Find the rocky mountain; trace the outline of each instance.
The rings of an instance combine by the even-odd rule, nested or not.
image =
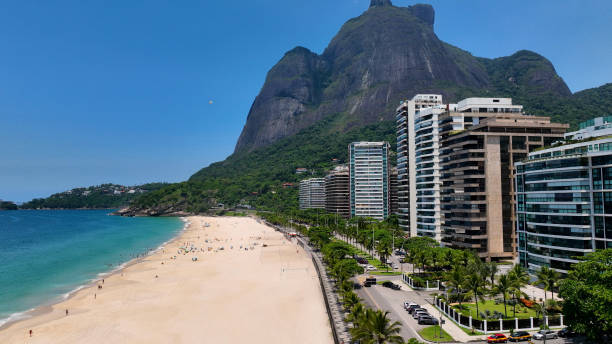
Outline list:
[[[290,136],[330,115],[340,114],[345,117],[342,130],[346,130],[382,120],[393,120],[394,109],[400,100],[411,98],[415,93],[433,92],[443,94],[446,100],[455,101],[469,92],[482,95],[511,96],[524,93],[534,95],[548,94],[554,97],[569,97],[571,92],[547,59],[531,51],[520,51],[511,56],[494,59],[477,58],[465,51],[441,41],[433,30],[435,13],[432,6],[419,4],[408,7],[394,7],[389,0],[371,0],[370,8],[361,15],[346,22],[321,55],[314,53],[303,47],[292,48],[268,73],[264,85],[252,105],[245,125],[237,143],[235,151],[248,151],[271,144],[284,137]]]
[[[120,214],[154,216],[191,213],[205,213],[219,203],[231,206],[248,204],[259,209],[291,209],[297,207],[297,187],[299,180],[312,176],[322,176],[337,164],[346,163],[348,143],[355,141],[389,141],[394,151],[396,133],[394,117],[395,108],[400,100],[410,98],[416,93],[434,92],[444,94],[446,102],[474,96],[511,97],[529,113],[550,116],[556,121],[573,124],[598,116],[608,115],[612,106],[612,83],[572,94],[547,59],[533,52],[522,50],[510,56],[493,59],[479,58],[439,40],[433,31],[434,11],[430,5],[416,5],[409,7],[394,7],[389,0],[372,0],[370,8],[359,17],[349,20],[320,55],[300,46],[291,50],[269,71],[266,80],[249,113],[246,124],[232,155],[198,171],[187,181],[166,186],[138,197]],[[308,168],[309,174],[296,174],[296,168]]]

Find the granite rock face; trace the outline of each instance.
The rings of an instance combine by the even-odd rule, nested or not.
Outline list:
[[[346,22],[321,55],[314,53],[303,47],[297,47],[290,51],[268,72],[266,81],[251,107],[246,123],[236,145],[235,151],[249,151],[272,143],[284,137],[290,136],[330,115],[341,114],[347,118],[343,131],[382,120],[393,120],[395,108],[401,100],[408,99],[417,93],[440,93],[449,101],[458,101],[458,89],[481,90],[483,95],[508,96],[508,90],[520,89],[524,93],[551,93],[557,96],[567,96],[571,93],[550,62],[540,55],[523,50],[511,56],[497,59],[474,58],[470,53],[440,41],[433,30],[435,10],[429,5],[415,5],[408,7],[394,7],[389,0],[371,0],[370,8],[360,16]]]

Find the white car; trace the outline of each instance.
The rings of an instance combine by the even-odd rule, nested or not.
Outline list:
[[[367,271],[372,271],[377,269],[372,265],[367,265],[366,268]]]
[[[543,340],[545,336],[546,338],[547,339],[557,339],[558,337],[558,335],[554,332],[550,330],[541,330],[536,333],[532,335],[533,339],[539,340]]]

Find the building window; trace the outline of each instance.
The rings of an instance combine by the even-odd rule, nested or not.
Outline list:
[[[592,170],[593,188],[595,190],[601,190],[602,188],[601,172],[601,168],[595,168]]]

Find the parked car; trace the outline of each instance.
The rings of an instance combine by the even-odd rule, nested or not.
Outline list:
[[[418,324],[425,324],[432,325],[436,325],[440,322],[436,318],[430,315],[422,315],[424,316],[419,316],[418,321],[417,319]]]
[[[528,332],[524,331],[519,331],[515,332],[508,337],[508,340],[512,342],[516,342],[530,340],[532,337]]]
[[[394,290],[400,290],[401,288],[400,286],[390,281],[385,281],[381,284],[385,287],[390,288]]]
[[[533,339],[539,340],[543,340],[545,336],[546,338],[547,339],[554,339],[558,338],[558,335],[557,334],[550,330],[541,330],[539,331],[533,335]]]
[[[408,309],[411,305],[415,305],[419,306],[417,304],[410,301],[405,301],[403,304],[404,309],[407,310],[408,310]]]
[[[397,264],[393,263],[392,266],[393,269],[399,269],[399,266]]]
[[[368,265],[368,260],[365,258],[357,256],[356,258],[355,256],[355,259],[359,264]]]
[[[377,270],[375,269],[377,268],[372,265],[368,265],[365,267],[366,271],[370,271]]]
[[[407,310],[409,314],[413,314],[412,313],[416,308],[420,308],[420,305],[416,304],[410,304],[406,310]]]
[[[425,315],[429,315],[429,313],[424,309],[418,309],[413,311],[412,315],[414,319],[418,319],[420,316]]]
[[[576,333],[568,328],[567,327],[558,331],[557,334],[560,337],[566,338],[575,337],[576,335]]]
[[[487,337],[487,343],[506,343],[508,339],[504,334],[501,334],[497,333],[499,334],[494,334],[490,336]]]

